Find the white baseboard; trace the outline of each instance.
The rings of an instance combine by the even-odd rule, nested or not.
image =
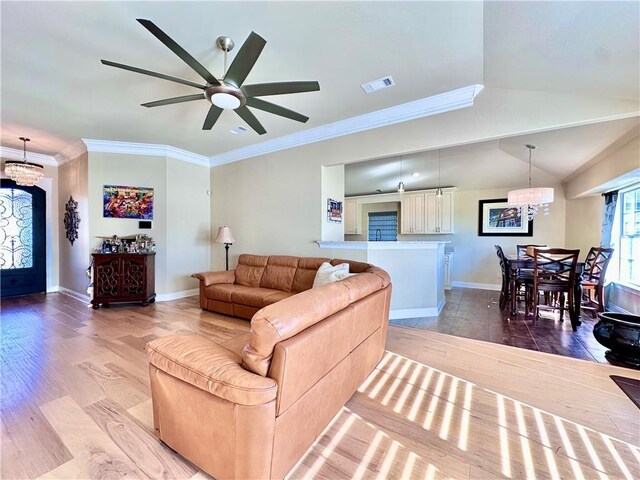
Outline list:
[[[466,288],[488,290],[497,291],[501,291],[501,286],[502,285],[498,284],[479,283],[471,282],[453,281],[452,284],[454,288]]]
[[[443,299],[440,304],[436,307],[417,308],[411,309],[398,309],[390,310],[389,317],[390,320],[410,318],[430,317],[434,317],[439,315],[443,308],[445,304],[445,300]]]
[[[608,303],[606,307],[606,311],[611,311],[617,313],[625,314],[629,315],[633,315],[633,313],[628,311],[623,308],[611,303]]]
[[[86,303],[90,303],[90,299],[89,295],[83,294],[79,292],[72,290],[66,288],[61,286],[58,286],[58,292],[68,295],[81,301]]]
[[[165,294],[156,294],[156,301],[161,302],[174,300],[191,296],[198,295],[200,290],[197,288],[195,289],[185,290],[183,291],[173,292]]]
[[[60,286],[58,285],[53,286],[47,287],[46,292],[47,293],[55,293],[60,291]]]

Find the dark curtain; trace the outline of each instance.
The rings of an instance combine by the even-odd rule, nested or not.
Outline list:
[[[609,192],[603,194],[605,203],[602,227],[601,240],[601,246],[607,248],[611,247],[611,236],[615,215],[618,196],[618,190]]]

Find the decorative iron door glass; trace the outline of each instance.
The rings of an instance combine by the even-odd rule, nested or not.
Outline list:
[[[140,187],[104,185],[103,192],[103,216],[106,218],[125,218],[149,220],[153,219],[153,211],[154,189],[146,187]]]
[[[493,200],[481,200],[479,203],[479,236],[532,236],[532,221],[528,221],[526,214],[521,206],[516,206],[508,204],[506,199],[497,199]]]
[[[12,180],[2,180],[2,186],[0,190],[0,268],[3,297],[41,292],[45,290],[45,254],[44,247],[45,243],[44,218],[44,191],[36,187],[18,187]]]

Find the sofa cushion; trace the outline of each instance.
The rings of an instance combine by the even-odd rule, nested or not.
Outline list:
[[[277,391],[277,385],[274,380],[253,374],[242,368],[240,357],[231,351],[208,340],[197,334],[190,335],[172,335],[160,338],[148,343],[147,348],[150,363],[160,370],[196,387],[232,402],[244,405],[261,405],[275,399]]]
[[[261,308],[265,305],[265,298],[281,292],[279,290],[251,287],[236,285],[236,288],[231,291],[231,303]]]
[[[318,269],[313,284],[313,288],[332,283],[344,279],[351,275],[349,272],[349,265],[346,263],[340,264],[333,266],[329,263],[325,261]]]
[[[239,258],[238,265],[235,270],[235,280],[236,284],[253,287],[259,287],[261,279],[268,261],[269,256],[261,256],[246,254],[242,254]]]
[[[329,262],[334,266],[344,263],[347,263],[349,266],[349,272],[354,273],[362,273],[367,271],[371,266],[371,265],[367,263],[350,260],[344,259],[334,259]]]
[[[291,291],[296,292],[300,292],[311,289],[318,269],[322,263],[331,261],[330,259],[322,258],[313,258],[301,257],[299,260]]]
[[[260,282],[260,287],[273,289],[290,292],[298,265],[299,257],[285,256],[270,256]]]
[[[289,292],[279,291],[277,292],[272,294],[266,297],[265,297],[263,306],[266,306],[272,304],[296,294],[295,292]]]
[[[231,292],[239,286],[232,284],[214,284],[204,288],[205,295],[208,299],[221,301],[226,302],[231,302]],[[249,286],[244,288],[250,288]]]

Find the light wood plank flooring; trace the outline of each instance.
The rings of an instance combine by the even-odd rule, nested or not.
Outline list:
[[[631,370],[404,327],[390,327],[385,358],[291,472],[289,478],[419,478],[423,479],[552,478],[640,478],[640,411],[607,376],[614,374],[640,379],[640,374]],[[246,321],[200,311],[195,297],[147,306],[121,306],[95,311],[62,293],[4,300],[1,309],[1,475],[3,479],[48,478],[208,478],[204,474],[159,442],[153,434],[148,374],[144,345],[151,339],[174,333],[197,332],[219,341],[232,338],[250,329]]]

